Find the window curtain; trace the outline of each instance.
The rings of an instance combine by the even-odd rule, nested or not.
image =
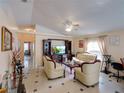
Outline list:
[[[105,40],[106,36],[100,36],[98,39],[98,44],[100,48],[100,50],[102,54],[102,55],[107,54],[106,44],[104,43],[106,43]]]
[[[85,38],[84,41],[84,52],[87,52],[87,48],[88,42],[88,38]]]

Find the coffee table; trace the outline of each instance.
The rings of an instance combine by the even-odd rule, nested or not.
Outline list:
[[[61,64],[63,64],[68,67],[70,68],[70,74],[72,74],[72,69],[76,67],[79,67],[81,65],[77,63],[68,62],[64,62]]]

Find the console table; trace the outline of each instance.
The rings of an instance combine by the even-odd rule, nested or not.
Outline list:
[[[109,66],[111,62],[111,55],[103,55],[104,61],[103,62],[105,62],[105,67],[103,71],[101,71],[107,74],[111,73],[109,70]],[[102,64],[103,67],[103,63]]]

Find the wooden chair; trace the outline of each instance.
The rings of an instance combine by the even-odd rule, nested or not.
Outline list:
[[[0,93],[7,93],[7,92],[6,88],[2,88],[1,90],[0,88]]]

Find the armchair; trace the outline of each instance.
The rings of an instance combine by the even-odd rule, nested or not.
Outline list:
[[[44,71],[46,74],[49,80],[50,79],[54,79],[60,77],[65,77],[65,73],[63,65],[62,65],[58,63],[53,61],[50,57],[46,56],[43,56],[44,64]]]
[[[81,67],[75,68],[74,80],[75,79],[79,81],[85,85],[89,87],[90,86],[92,86],[98,83],[99,79],[100,67],[100,62],[102,61],[98,60],[96,60],[92,62],[84,62],[79,66]]]

